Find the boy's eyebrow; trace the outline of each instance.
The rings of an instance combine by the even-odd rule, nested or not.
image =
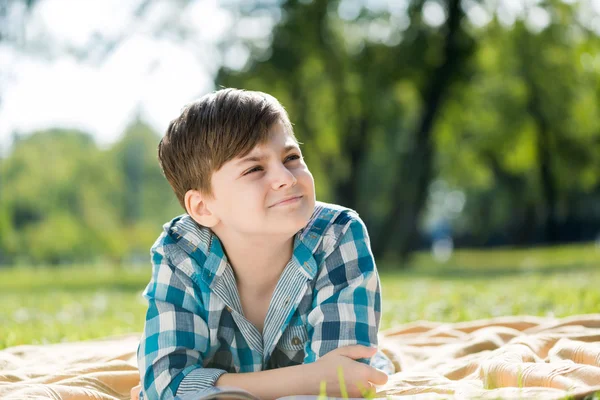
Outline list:
[[[236,165],[240,165],[244,163],[251,162],[259,162],[263,161],[268,158],[268,156],[264,154],[257,156],[249,156],[245,157],[237,162]],[[283,153],[286,153],[292,150],[296,150],[297,148],[299,151],[299,147],[295,144],[291,145],[284,146]]]

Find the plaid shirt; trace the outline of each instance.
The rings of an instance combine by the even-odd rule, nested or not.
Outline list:
[[[365,226],[356,212],[339,206],[317,202],[312,216],[306,227],[295,235],[292,258],[282,272],[273,294],[265,320],[262,334],[244,317],[233,271],[226,258],[220,240],[209,229],[199,226],[186,213],[164,225],[164,230],[151,249],[153,269],[152,278],[143,294],[149,303],[143,335],[138,350],[138,363],[144,395],[151,399],[170,399],[177,395],[213,387],[217,379],[226,372],[241,373],[258,371],[312,362],[338,347],[356,344],[376,347],[381,308],[380,285]],[[387,369],[381,355],[370,361],[379,360],[378,368]]]

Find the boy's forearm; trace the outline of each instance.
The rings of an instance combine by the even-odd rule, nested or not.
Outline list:
[[[230,386],[244,389],[264,400],[269,400],[290,395],[319,395],[320,383],[319,378],[315,372],[314,364],[303,364],[294,366],[286,367],[263,371],[246,373],[226,373],[219,378],[216,383],[216,387],[225,386]]]

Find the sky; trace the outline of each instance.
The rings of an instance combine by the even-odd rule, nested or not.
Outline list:
[[[13,131],[23,133],[54,127],[77,128],[92,134],[100,146],[108,146],[116,141],[127,125],[138,116],[162,134],[184,104],[213,90],[213,77],[220,63],[233,67],[242,66],[248,53],[239,48],[225,54],[222,60],[216,49],[217,42],[230,32],[265,39],[269,34],[275,20],[258,19],[244,23],[235,23],[232,14],[220,7],[219,0],[194,0],[183,10],[174,2],[156,0],[144,18],[132,21],[130,16],[140,0],[40,0],[27,22],[18,47],[0,43],[0,155],[8,153]],[[526,6],[533,7],[529,13],[530,27],[541,29],[549,22],[549,15],[535,4],[540,0],[498,0],[499,19],[509,25]],[[84,48],[96,35],[109,39],[125,35],[115,50],[106,57],[91,56],[82,60],[70,54],[65,48]],[[185,30],[195,39],[192,43],[173,37],[156,38],[152,34],[157,28],[177,20],[177,29]],[[489,14],[475,1],[464,0],[468,17],[474,25],[484,26],[490,19]],[[433,26],[442,24],[445,18],[443,7],[431,0],[424,9],[425,21]],[[370,8],[386,8],[399,16],[404,13],[406,0],[366,0]],[[364,2],[356,0],[341,0],[338,10],[340,17],[350,20],[356,16]],[[597,6],[600,14],[600,0],[585,0]],[[16,15],[10,21],[18,22],[20,16]],[[596,17],[598,29],[600,33],[600,17]]]
[[[139,115],[159,131],[164,131],[171,119],[175,118],[184,104],[212,90],[212,80],[217,67],[215,56],[215,42],[231,24],[231,17],[217,6],[216,1],[199,1],[184,14],[182,25],[203,27],[197,33],[199,45],[182,44],[170,39],[155,39],[149,33],[151,28],[161,23],[167,10],[159,8],[149,13],[147,20],[129,29],[131,11],[136,1],[125,2],[118,0],[88,1],[71,0],[44,0],[34,9],[26,33],[27,44],[33,47],[38,40],[43,44],[39,51],[25,52],[6,46],[0,46],[0,99],[0,148],[8,149],[14,131],[25,132],[52,127],[69,127],[82,129],[92,134],[100,146],[107,146],[114,142],[132,120]],[[108,37],[116,36],[127,29],[133,33],[105,59],[99,62],[92,59],[80,60],[63,51],[60,46],[82,47],[97,31]],[[49,57],[39,55],[49,53]],[[51,41],[41,40],[50,37]]]

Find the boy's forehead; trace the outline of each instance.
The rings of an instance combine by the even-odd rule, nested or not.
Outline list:
[[[272,132],[269,134],[267,140],[263,142],[258,143],[254,147],[250,152],[251,153],[256,151],[257,152],[272,148],[277,150],[293,146],[294,147],[299,147],[296,139],[286,131]]]
[[[297,141],[280,123],[278,128],[272,128],[266,140],[258,143],[246,154],[236,156],[233,161],[238,161],[257,154],[261,154],[272,149],[278,151],[287,151],[293,148],[300,149]]]

